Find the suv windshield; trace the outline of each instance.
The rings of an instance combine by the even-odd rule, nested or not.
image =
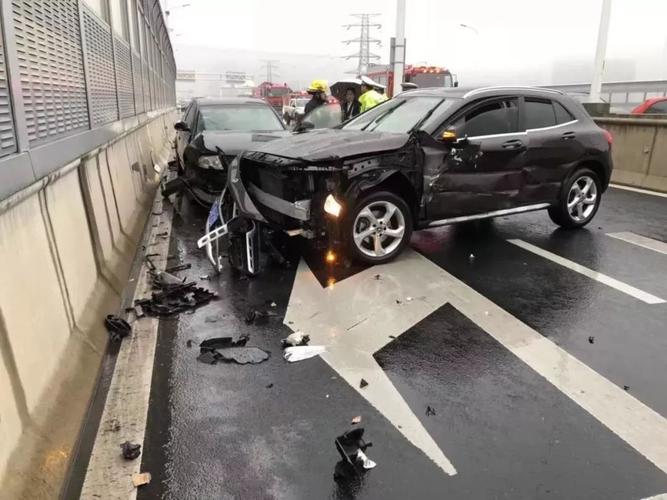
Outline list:
[[[407,133],[416,125],[425,118],[428,113],[438,107],[449,107],[454,100],[448,100],[435,96],[421,96],[417,97],[392,99],[376,107],[345,124],[342,128],[350,130],[358,130],[397,133]]]
[[[284,129],[280,121],[271,108],[260,104],[232,104],[234,105],[206,106],[200,108],[200,119],[202,123],[201,129],[208,130],[261,131],[275,131]]]

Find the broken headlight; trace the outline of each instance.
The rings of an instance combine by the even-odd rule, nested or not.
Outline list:
[[[199,157],[198,164],[199,167],[205,169],[214,169],[218,170],[222,169],[222,165],[220,159],[217,155],[212,155],[208,156],[203,156]]]

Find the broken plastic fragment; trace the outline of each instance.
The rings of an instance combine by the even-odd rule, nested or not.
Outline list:
[[[146,473],[135,473],[132,477],[133,485],[138,488],[139,487],[150,483],[152,478],[150,473],[148,472],[144,472]]]
[[[310,336],[300,331],[298,331],[289,335],[281,341],[284,346],[300,346],[307,345],[310,340]]]
[[[588,338],[588,342],[591,344],[593,344],[595,341],[595,337],[593,336],[589,336]]]
[[[374,461],[370,460],[362,450],[357,451],[357,461],[361,463],[362,467],[367,470],[376,467],[377,464]]]
[[[139,457],[141,453],[141,444],[132,443],[127,441],[120,445],[122,452],[123,457],[127,460],[133,460]]]
[[[258,364],[269,359],[270,353],[257,347],[227,347],[229,348],[217,349],[215,352],[217,353],[220,360],[228,362],[234,362],[240,364]]]
[[[412,297],[408,296],[407,298],[406,296],[406,301],[409,302],[410,302],[414,299]]]
[[[436,413],[435,409],[430,406],[427,406],[426,412],[426,416],[432,416],[436,415]]]
[[[277,307],[277,303],[275,302],[271,302],[270,305],[270,307]]]
[[[245,346],[249,338],[247,335],[242,335],[235,340],[232,336],[211,338],[205,340],[200,343],[200,350],[202,353],[206,351],[212,351],[223,348]]]
[[[369,385],[367,381],[366,380],[362,378],[360,382],[360,388],[363,388]]]
[[[309,346],[305,345],[303,346],[294,346],[285,348],[284,353],[284,359],[291,363],[300,361],[314,357],[319,355],[325,352],[326,348],[323,346]]]
[[[356,416],[352,418],[351,423],[352,424],[358,424],[362,421],[362,417],[360,416]]]
[[[107,315],[104,321],[105,326],[109,334],[112,341],[117,342],[126,337],[130,335],[131,331],[131,327],[127,321],[115,315]]]

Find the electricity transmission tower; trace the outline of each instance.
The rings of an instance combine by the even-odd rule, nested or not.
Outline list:
[[[269,82],[273,82],[273,77],[278,77],[279,75],[273,71],[278,68],[279,60],[262,60],[263,64],[262,69],[266,70],[266,79],[265,81]]]
[[[375,38],[371,38],[371,30],[381,28],[381,24],[372,22],[373,18],[381,14],[361,13],[363,14],[352,14],[351,16],[357,18],[359,22],[343,25],[348,30],[352,28],[360,28],[360,37],[342,41],[347,45],[354,43],[359,43],[359,52],[343,57],[346,59],[358,58],[358,65],[356,73],[360,75],[366,74],[372,60],[379,60],[380,56],[370,51],[371,44],[381,47],[381,41]]]

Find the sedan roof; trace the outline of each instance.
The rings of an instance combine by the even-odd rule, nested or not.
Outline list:
[[[538,87],[506,86],[495,86],[491,87],[472,87],[468,88],[454,87],[446,87],[422,88],[403,92],[399,95],[413,97],[422,96],[432,96],[458,98],[466,99],[476,97],[492,97],[496,95],[526,95],[547,97],[557,95],[563,95],[563,92],[551,89]]]
[[[195,99],[199,106],[218,105],[243,104],[259,104],[268,105],[268,103],[262,99],[258,98],[250,97],[221,97],[219,98],[208,97],[204,98],[199,98]]]

